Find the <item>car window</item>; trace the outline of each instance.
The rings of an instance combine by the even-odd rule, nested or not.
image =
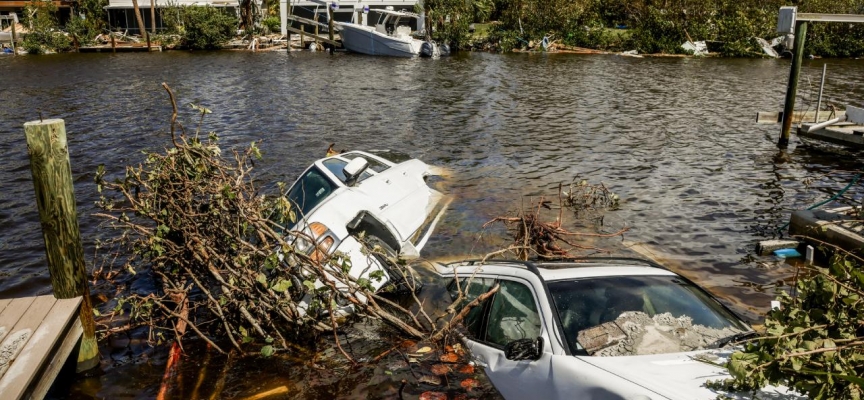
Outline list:
[[[302,217],[306,215],[332,193],[337,188],[318,168],[313,167],[306,172],[292,187],[288,193],[288,197],[298,216]]]
[[[540,319],[533,294],[529,287],[519,282],[505,280],[501,280],[499,290],[493,298],[487,325],[486,336],[487,342],[501,346],[518,339],[534,339],[540,335],[541,328]]]
[[[390,166],[383,163],[373,158],[366,156],[364,158],[362,154],[354,153],[347,153],[345,154],[341,154],[340,156],[349,160],[352,160],[359,157],[363,157],[369,164],[369,168],[377,173],[380,173],[390,168]],[[341,169],[340,172],[341,175]]]
[[[347,161],[337,158],[331,158],[323,161],[322,160],[322,164],[335,176],[343,183],[345,183],[347,178],[343,172],[344,168],[347,164]],[[370,161],[370,167],[365,171],[361,175],[357,182],[361,182],[366,179],[373,175],[367,170],[373,169]]]
[[[459,303],[454,303],[454,307],[457,311],[481,295],[489,291],[494,283],[494,279],[489,278],[468,277],[460,279],[454,279],[451,283],[448,288],[452,301]],[[480,332],[482,328],[482,320],[484,307],[482,304],[471,309],[464,318],[462,322],[466,329],[468,336],[476,339],[480,337]],[[463,294],[462,299],[459,300],[460,290]]]

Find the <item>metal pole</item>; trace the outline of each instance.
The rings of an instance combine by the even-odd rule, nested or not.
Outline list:
[[[800,71],[803,58],[804,47],[807,29],[807,21],[797,21],[795,29],[795,38],[794,47],[795,53],[793,57],[784,106],[784,111],[781,135],[778,141],[778,148],[784,149],[788,147],[796,97],[797,93],[798,80],[800,75]]]
[[[823,95],[824,85],[826,77],[827,64],[823,64],[823,68],[821,80],[819,93],[818,98],[816,111],[816,115],[814,123],[819,123],[819,113],[821,109],[821,104]]]

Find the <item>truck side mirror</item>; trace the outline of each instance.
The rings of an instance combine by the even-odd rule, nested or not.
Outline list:
[[[540,358],[543,352],[543,337],[538,337],[535,339],[519,339],[508,343],[505,347],[505,355],[506,359],[514,361],[529,360],[536,360]]]
[[[361,175],[367,169],[369,165],[367,160],[361,157],[357,157],[349,162],[343,169],[343,173],[346,179],[345,182],[347,186],[354,186]]]

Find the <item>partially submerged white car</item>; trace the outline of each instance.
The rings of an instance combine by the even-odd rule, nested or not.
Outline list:
[[[338,251],[353,261],[349,274],[355,278],[367,278],[376,271],[384,271],[390,279],[394,279],[385,262],[366,251],[358,239],[361,235],[366,242],[378,246],[392,258],[416,259],[449,204],[449,198],[427,185],[428,177],[442,175],[442,170],[397,152],[384,150],[380,151],[352,151],[325,157],[314,162],[288,190],[287,196],[297,220],[288,230],[306,233],[294,241],[295,249],[319,260]],[[371,279],[371,283],[376,290],[388,281]],[[314,245],[307,238],[315,239]]]
[[[467,262],[436,265],[437,272],[452,281],[447,286],[454,300],[464,305],[498,285],[499,289],[491,298],[471,310],[463,322],[466,328],[464,341],[475,364],[483,369],[496,389],[507,399],[716,399],[720,393],[705,387],[705,381],[729,378],[726,369],[698,360],[703,358],[718,364],[731,354],[728,344],[755,334],[748,325],[708,293],[688,280],[652,262],[633,259],[589,258],[581,261],[536,263],[507,261]],[[760,391],[758,398],[800,398],[776,387]],[[731,398],[754,398],[749,394],[724,393]]]

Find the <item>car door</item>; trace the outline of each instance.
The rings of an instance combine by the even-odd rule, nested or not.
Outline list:
[[[541,398],[548,399],[557,397],[551,379],[552,352],[549,343],[550,336],[539,307],[537,294],[527,282],[517,278],[501,278],[498,282],[501,286],[489,305],[483,308],[483,321],[476,335],[467,339],[466,343],[476,364],[482,367],[496,389],[507,399]],[[543,337],[544,348],[541,357],[537,360],[509,360],[505,357],[504,348],[511,341],[522,339],[535,339]]]

